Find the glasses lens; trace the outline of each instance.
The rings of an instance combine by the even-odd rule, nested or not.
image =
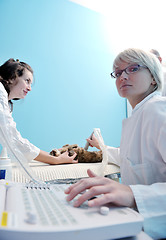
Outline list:
[[[123,71],[121,70],[116,70],[114,71],[114,75],[116,78],[120,77]]]
[[[133,73],[138,71],[140,66],[138,65],[131,65],[133,66],[129,66],[126,70],[127,73]]]

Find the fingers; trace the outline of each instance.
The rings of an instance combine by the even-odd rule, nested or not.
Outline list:
[[[94,134],[93,134],[92,138],[90,138],[86,139],[90,145],[91,147],[95,147],[99,149],[100,149],[100,147],[97,139]]]
[[[97,186],[105,185],[104,184],[105,179],[101,177],[95,177],[93,173],[93,177],[85,179],[83,179],[72,185],[67,189],[65,191],[66,195],[67,193],[68,195],[66,199],[67,201],[71,201],[73,199],[79,194],[83,192],[87,189],[91,189],[89,191],[91,190],[92,191],[87,194],[93,194],[91,195],[86,195],[82,194],[83,198],[80,199],[81,203],[78,204],[82,204],[83,199],[85,201],[87,200],[86,197],[88,197],[88,199],[95,196],[95,194],[101,194],[101,192],[96,192],[95,187],[93,190],[92,187]],[[85,197],[85,200],[84,198]]]
[[[91,187],[90,189],[86,191],[75,201],[73,205],[74,207],[78,207],[84,203],[86,201],[90,199],[95,197],[96,196],[100,194],[100,190],[98,193],[98,187]],[[92,203],[93,205],[93,202]]]
[[[89,169],[87,171],[89,177],[95,177],[98,176]]]
[[[77,153],[73,153],[75,154],[69,158],[74,159],[77,155]]]
[[[92,184],[89,181],[89,179],[83,179],[77,182],[78,183],[73,184],[67,189],[65,191],[66,194],[69,194],[66,199],[68,200],[66,201],[71,201],[74,197],[87,189]]]
[[[77,157],[77,152],[76,154],[75,152],[73,156],[69,156],[68,153],[68,151],[65,152],[60,155],[63,159],[64,163],[78,163],[78,160],[75,160],[76,155]]]
[[[66,199],[68,201],[70,201],[76,196],[82,192],[86,190],[87,186],[87,185],[84,180],[81,180],[76,183],[72,185],[67,189],[65,191],[66,194],[69,194]]]
[[[92,142],[93,141],[89,138],[85,140],[89,143],[90,147],[93,147]]]
[[[101,206],[102,205],[113,202],[113,198],[112,194],[108,193],[105,193],[107,194],[102,195],[99,197],[93,199],[89,201],[88,202],[89,207]]]
[[[86,139],[90,146],[93,147],[93,140],[92,140],[89,138]]]
[[[78,207],[84,203],[84,202],[93,197],[92,193],[89,191],[87,191],[79,197],[76,201],[74,201],[73,205],[74,207]]]
[[[64,155],[68,156],[68,151],[64,152],[60,155],[63,156],[61,155],[66,156]]]
[[[88,200],[88,206],[89,205],[90,207],[95,206],[99,206],[108,203],[112,201],[111,199],[111,195],[112,194],[108,193],[108,188],[105,186],[93,186],[95,187],[91,187],[88,191],[87,189],[80,197],[78,197],[76,201],[74,201],[73,205],[74,207],[78,207],[84,203],[84,202]],[[88,199],[93,199],[91,200]],[[98,196],[100,197],[97,197]],[[68,200],[68,197],[67,198]]]
[[[74,160],[74,159],[70,162],[74,164],[79,162],[77,161],[79,160]]]
[[[74,155],[70,157],[69,157],[71,161],[71,163],[78,163],[78,159],[75,159],[75,158],[77,155],[75,152]]]

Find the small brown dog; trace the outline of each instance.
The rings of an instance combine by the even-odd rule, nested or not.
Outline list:
[[[57,156],[58,156],[63,153],[67,151],[68,151],[69,155],[69,156],[73,156],[75,152],[77,153],[76,160],[78,159],[78,162],[81,163],[93,163],[102,162],[102,151],[86,151],[84,148],[80,147],[76,144],[71,145],[67,144],[60,149],[61,150],[55,149],[53,149],[50,153],[50,155]]]

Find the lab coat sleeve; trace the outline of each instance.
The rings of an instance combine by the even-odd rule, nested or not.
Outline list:
[[[0,91],[0,120],[1,134],[3,131],[4,136],[1,135],[0,136],[0,142],[2,145],[6,145],[5,140],[4,142],[4,137],[5,135],[6,136],[10,145],[13,150],[18,149],[25,157],[28,161],[30,161],[35,158],[39,155],[40,149],[35,146],[28,141],[28,140],[23,138],[16,128],[16,123],[15,123],[9,110],[8,104],[7,93],[1,86]]]
[[[151,185],[132,185],[130,186],[133,192],[139,213],[144,217],[144,231],[154,239],[157,239],[166,238],[166,183],[155,183]]]
[[[118,148],[107,146],[108,161],[108,163],[112,163],[117,165],[120,166],[120,148]]]
[[[166,164],[166,154],[165,147],[166,131],[166,118],[165,120],[162,124],[158,132],[157,145],[158,148],[162,157],[163,160]]]

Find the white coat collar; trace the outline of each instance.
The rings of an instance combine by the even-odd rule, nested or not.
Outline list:
[[[8,96],[7,92],[3,84],[0,82],[0,90],[4,93],[7,98]]]
[[[156,91],[150,94],[139,103],[138,103],[132,111],[132,114],[134,114],[134,112],[138,110],[141,106],[151,98],[156,95],[160,95],[162,94],[158,91]]]

